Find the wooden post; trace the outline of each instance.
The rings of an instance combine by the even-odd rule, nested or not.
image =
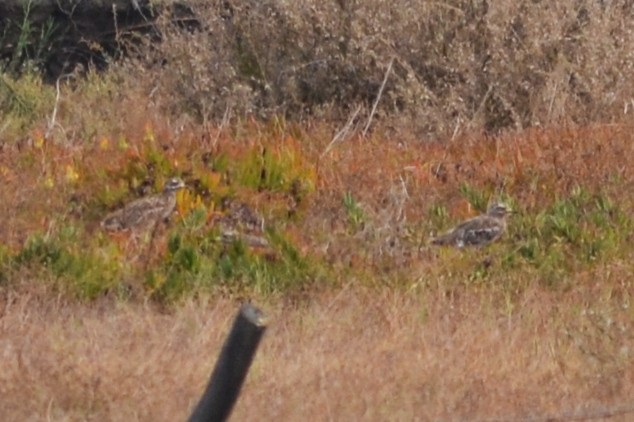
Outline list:
[[[244,304],[235,319],[230,333],[224,344],[208,385],[198,404],[189,418],[189,422],[218,422],[227,420],[235,403],[261,338],[266,328],[265,323],[265,318],[260,310],[249,304]]]

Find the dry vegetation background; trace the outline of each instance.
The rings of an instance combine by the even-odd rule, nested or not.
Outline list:
[[[0,420],[184,420],[199,397],[239,302],[248,297],[263,307],[272,320],[233,416],[235,420],[574,420],[631,420],[634,414],[633,211],[632,129],[634,10],[629,1],[452,1],[442,2],[382,1],[292,2],[272,1],[173,3],[164,9],[142,2],[145,18],[106,13],[92,38],[45,20],[5,20],[0,42]],[[107,236],[98,223],[110,211],[132,199],[156,191],[173,175],[182,176],[189,188],[178,197],[177,215],[153,237]],[[504,240],[484,250],[431,249],[429,237],[486,208],[488,201],[500,198],[517,209]],[[265,217],[268,248],[253,249],[243,243],[222,244],[216,222],[231,201],[244,203]],[[80,7],[67,18],[85,19]]]

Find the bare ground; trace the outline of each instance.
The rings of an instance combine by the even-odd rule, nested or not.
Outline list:
[[[634,406],[634,337],[632,311],[624,297],[595,286],[559,294],[536,287],[523,294],[522,300],[507,307],[479,293],[450,294],[367,290],[349,287],[325,293],[299,305],[273,299],[261,306],[272,319],[233,415],[233,420],[544,420],[557,414],[563,417],[604,415],[593,420],[607,420],[606,411],[626,411]],[[228,300],[192,301],[169,312],[145,305],[104,302],[89,306],[38,299],[32,294],[7,299],[0,320],[0,420],[36,420],[162,421],[185,420],[206,383],[238,305]],[[634,413],[613,416],[610,421],[630,421]]]

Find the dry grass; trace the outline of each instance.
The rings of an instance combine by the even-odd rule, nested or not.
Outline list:
[[[85,139],[94,137],[99,127],[117,128],[130,110],[120,105],[136,98],[145,104],[137,108],[137,114],[158,114],[175,125],[188,118],[207,125],[228,116],[237,119],[252,116],[322,117],[339,122],[358,107],[363,126],[387,76],[372,126],[405,127],[422,136],[442,137],[483,129],[496,134],[499,130],[567,123],[630,121],[634,88],[630,76],[634,63],[630,47],[634,38],[631,4],[626,0],[603,2],[580,0],[573,5],[507,0],[493,3],[453,0],[444,2],[367,0],[362,2],[210,1],[188,0],[199,23],[191,26],[174,25],[168,13],[160,18],[149,37],[143,24],[119,34],[110,13],[98,13],[95,21],[75,15],[80,27],[110,28],[66,37],[62,30],[45,36],[38,25],[18,27],[11,21],[13,37],[24,34],[20,43],[7,37],[0,38],[0,70],[11,75],[39,69],[60,75],[73,70],[76,60],[84,65],[75,69],[111,67],[105,82],[86,87],[82,79],[63,79],[73,85],[76,95],[63,88],[55,137],[68,139],[70,131]],[[5,140],[18,138],[23,127],[41,124],[52,109],[50,90],[45,103],[37,98],[43,91],[24,90],[21,84],[5,76],[0,81],[0,108],[13,118],[0,128]],[[64,20],[59,29],[70,24]]]
[[[248,296],[261,301],[273,320],[235,412],[235,420],[510,420],[633,405],[634,233],[632,102],[632,8],[628,1],[579,1],[575,8],[540,2],[405,2],[400,6],[376,0],[365,2],[202,2],[196,7],[205,29],[185,31],[160,21],[164,42],[112,65],[106,74],[90,70],[61,84],[59,93],[33,75],[1,75],[0,131],[0,420],[184,420],[202,390],[237,306],[229,297]],[[151,248],[104,235],[97,224],[107,212],[136,197],[158,190],[166,177],[182,175],[190,189],[179,199],[178,213]],[[517,210],[502,241],[484,250],[459,251],[429,248],[430,236],[475,213],[500,196]],[[264,216],[272,249],[266,253],[221,245],[214,222],[226,199],[243,201]],[[385,76],[387,80],[367,135],[361,134]]]
[[[237,406],[232,420],[507,420],[579,412],[632,403],[634,395],[634,331],[631,298],[614,294],[613,290],[597,285],[562,294],[535,288],[526,293],[513,313],[502,312],[486,297],[467,292],[457,297],[431,292],[424,294],[375,291],[349,287],[321,294],[300,306],[287,306],[283,300],[271,300],[263,306],[272,319]],[[46,420],[155,421],[184,420],[203,388],[238,305],[222,298],[207,303],[191,302],[171,312],[162,312],[150,306],[100,303],[87,307],[20,295],[4,304],[0,328],[0,412],[3,420]],[[630,420],[632,414],[611,420]]]

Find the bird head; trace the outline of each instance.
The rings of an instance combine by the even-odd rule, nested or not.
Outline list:
[[[513,212],[511,208],[507,205],[503,203],[499,202],[493,204],[488,208],[487,213],[489,215],[493,217],[504,217],[509,214]]]
[[[185,187],[185,184],[182,179],[181,179],[177,177],[173,177],[175,178],[170,178],[166,183],[164,187],[164,191],[167,192],[171,192],[176,191]]]

